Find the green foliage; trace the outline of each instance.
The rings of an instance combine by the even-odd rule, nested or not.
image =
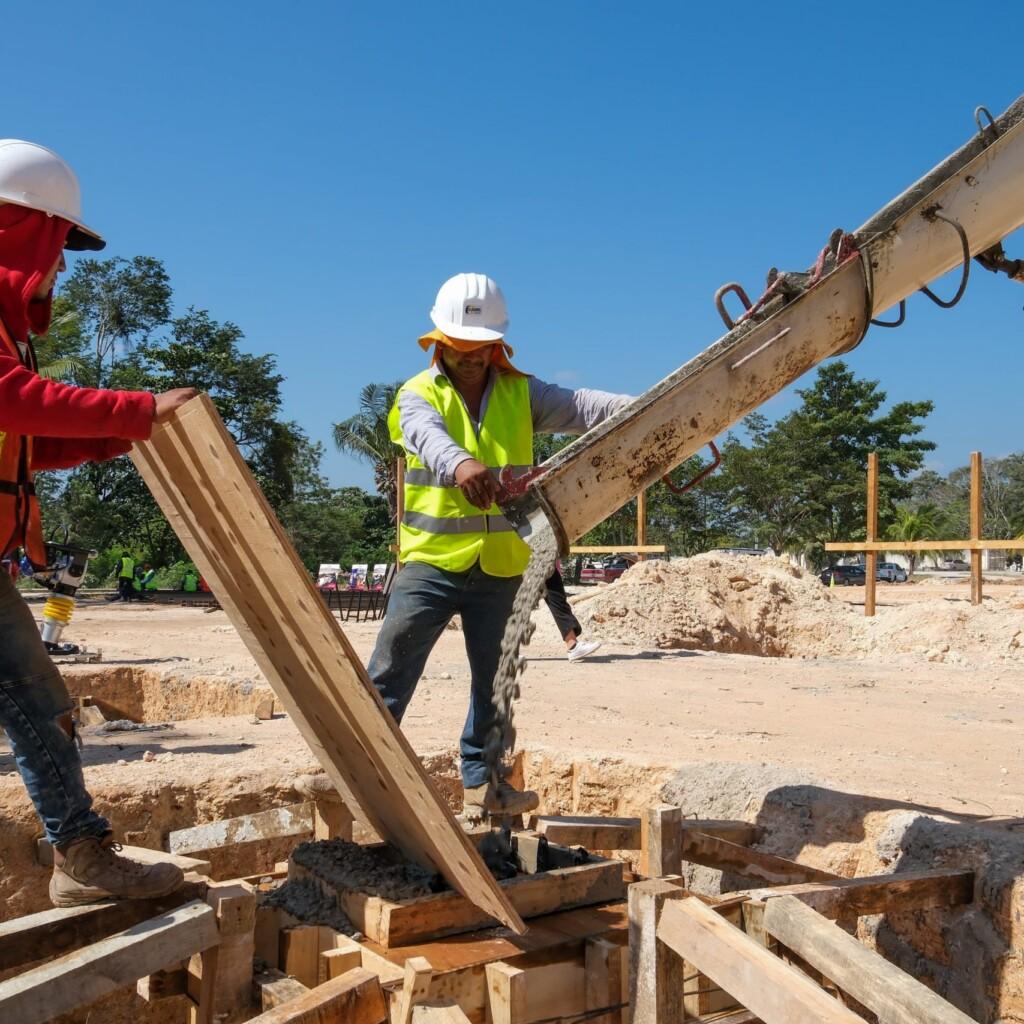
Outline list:
[[[936,539],[940,536],[943,525],[943,515],[934,504],[921,504],[915,509],[906,506],[897,508],[893,520],[889,525],[885,533],[886,538],[893,541],[908,542]],[[922,553],[915,551],[908,551],[904,553],[908,561],[908,576],[912,577]]]
[[[376,491],[385,498],[393,518],[397,509],[396,486],[396,460],[404,453],[392,440],[387,420],[402,381],[390,384],[372,383],[362,387],[359,398],[359,412],[333,425],[333,437],[336,448],[373,465]]]
[[[918,436],[933,405],[929,401],[895,403],[884,414],[880,411],[887,397],[875,381],[858,379],[841,360],[820,367],[812,386],[797,392],[803,404],[773,424],[757,413],[744,421],[752,442],[748,448],[732,437],[724,447],[726,477],[735,500],[775,551],[806,551],[816,562],[824,562],[823,541],[860,539],[864,534],[866,515],[865,477],[868,453],[878,451],[880,472],[879,503],[882,522],[892,519],[894,503],[911,495],[910,476],[922,467],[925,453],[935,446]]]
[[[281,376],[274,356],[243,352],[244,333],[235,323],[217,321],[207,311],[190,308],[182,316],[171,318],[171,285],[161,262],[149,256],[129,260],[81,260],[56,303],[53,330],[37,343],[40,360],[69,376],[74,383],[155,392],[188,385],[209,393],[268,499],[293,537],[303,562],[314,569],[320,561],[387,561],[392,530],[386,502],[354,488],[330,489],[319,470],[324,448],[310,441],[296,423],[281,418]],[[102,464],[86,464],[68,472],[39,474],[37,487],[48,529],[67,524],[75,541],[101,551],[90,567],[90,583],[107,583],[123,547],[157,568],[159,585],[177,587],[188,563],[180,543],[129,460],[121,458]],[[387,400],[384,394],[370,396],[377,405]]]

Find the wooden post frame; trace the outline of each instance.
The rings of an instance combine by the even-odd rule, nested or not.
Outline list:
[[[642,547],[646,545],[647,541],[647,515],[646,490],[641,490],[637,496],[637,546]],[[645,559],[645,554],[641,551],[638,556],[641,561]]]
[[[193,560],[197,564],[302,735],[351,809],[417,864],[442,872],[455,889],[495,918],[520,934],[526,927],[425,772],[421,762],[393,720],[335,617],[330,613],[253,478],[208,396],[202,395],[183,405],[168,421],[155,427],[151,439],[135,446],[132,459]]]
[[[868,456],[867,469],[867,506],[866,541],[873,542],[877,540],[878,520],[879,462],[877,452],[870,452]],[[878,551],[868,551],[866,557],[865,606],[865,616],[875,616],[878,556]]]
[[[693,896],[667,904],[657,930],[658,939],[725,990],[766,1024],[863,1024],[863,1019],[831,997],[805,975],[784,962]]]
[[[970,540],[975,541],[981,540],[982,528],[982,457],[980,451],[971,452],[970,469]],[[971,603],[979,606],[983,600],[982,550],[972,548],[970,552],[971,580]]]
[[[821,916],[794,896],[785,896],[765,902],[764,921],[766,930],[815,969],[820,971],[840,988],[869,1009],[887,1024],[972,1024],[972,1020],[926,986],[890,963],[832,922]]]

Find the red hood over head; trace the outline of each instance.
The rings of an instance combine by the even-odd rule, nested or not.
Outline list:
[[[31,209],[11,204],[2,204],[0,208],[0,319],[14,340],[24,342],[28,340],[30,328],[37,335],[45,334],[49,328],[52,311],[52,295],[43,301],[32,302],[33,293],[59,257],[71,226],[68,221]]]

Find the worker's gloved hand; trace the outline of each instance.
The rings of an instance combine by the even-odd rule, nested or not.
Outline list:
[[[466,459],[455,468],[455,482],[469,502],[480,509],[487,509],[494,503],[499,493],[499,486],[494,476],[488,468],[475,459]]]
[[[169,419],[173,412],[186,402],[200,394],[196,388],[176,388],[155,396],[154,422],[162,423]]]

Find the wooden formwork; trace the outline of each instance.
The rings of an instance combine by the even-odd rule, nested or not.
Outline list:
[[[959,906],[972,901],[973,874],[953,869],[848,879],[756,849],[757,829],[746,822],[684,820],[678,808],[654,804],[639,818],[536,817],[521,838],[526,845],[546,837],[566,846],[581,845],[604,852],[635,850],[640,875],[609,859],[551,871],[525,935],[453,910],[448,899],[434,897],[391,905],[398,927],[355,939],[324,926],[306,924],[263,900],[290,872],[285,862],[267,874],[218,882],[191,872],[184,890],[163,900],[116,903],[36,914],[0,925],[0,970],[28,968],[0,984],[0,1020],[34,1024],[91,1002],[133,982],[147,1002],[187,996],[191,1024],[221,1021],[293,1022],[531,1024],[590,1020],[605,1024],[669,1024],[685,1021],[737,1024],[863,1021],[865,1017],[905,1024],[965,1024],[971,1019],[844,931],[859,916]],[[268,844],[292,828],[295,840],[351,834],[351,817],[334,812],[330,829],[313,803],[214,824],[176,837],[176,846],[211,844],[264,827]],[[760,886],[713,899],[687,892],[680,872],[686,862],[719,868]],[[590,881],[566,886],[565,877],[582,866],[591,870]],[[559,892],[568,903],[591,898],[592,906],[558,906]],[[539,892],[540,875],[525,876]]]

